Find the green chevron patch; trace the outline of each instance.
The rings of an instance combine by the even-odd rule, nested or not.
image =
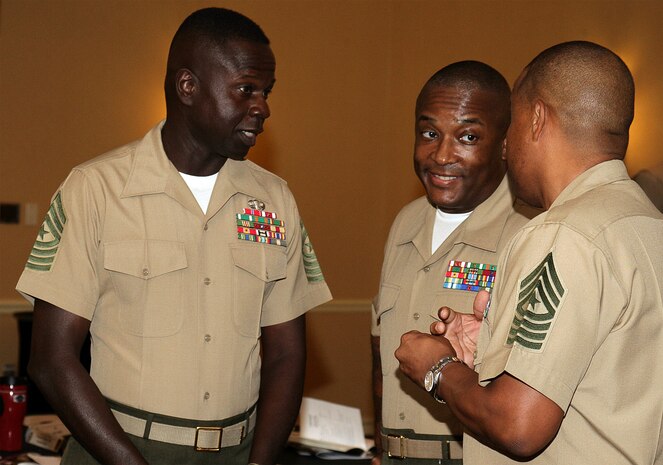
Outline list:
[[[310,239],[304,224],[300,221],[302,240],[302,250],[304,267],[308,282],[324,282],[324,278]]]
[[[63,206],[60,192],[58,192],[54,198],[46,215],[33,248],[26,264],[26,268],[38,271],[49,271],[55,259],[66,221],[66,217]]]
[[[521,281],[515,315],[506,341],[507,345],[518,344],[526,348],[536,351],[540,351],[550,330],[565,291],[565,288],[556,271],[552,252],[550,252],[537,268]]]

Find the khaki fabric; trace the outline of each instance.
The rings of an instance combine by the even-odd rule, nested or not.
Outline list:
[[[300,216],[293,197],[284,181],[251,162],[228,160],[219,173],[206,216],[162,148],[159,124],[142,139],[76,167],[61,186],[16,289],[24,294],[39,298],[92,321],[92,377],[106,397],[135,408],[181,418],[217,421],[246,411],[257,402],[260,380],[260,327],[286,322],[331,299],[307,236],[305,250]],[[286,245],[266,244],[238,239],[236,215],[249,207],[250,199],[258,199],[285,224]],[[44,252],[55,260],[44,262]]]
[[[436,209],[430,205],[425,197],[419,198],[402,209],[393,224],[386,246],[379,293],[375,300],[372,325],[372,335],[380,337],[380,346],[383,380],[383,394],[382,419],[384,429],[411,430],[419,434],[462,434],[462,427],[447,407],[438,403],[426,392],[417,386],[400,372],[394,352],[399,345],[401,335],[410,330],[427,332],[440,307],[446,305],[462,312],[471,312],[475,292],[442,288],[450,259],[496,265],[499,252],[518,229],[537,212],[519,205],[518,211],[514,210],[514,201],[505,178],[496,191],[469,216],[444,242],[435,253],[431,254],[432,233]]]
[[[628,176],[622,161],[608,161],[595,166],[574,180],[560,195],[548,211],[531,221],[510,243],[498,265],[503,272],[481,331],[476,364],[480,383],[485,385],[505,371],[553,400],[565,413],[560,430],[550,445],[528,464],[663,464],[663,217]],[[465,464],[470,465],[517,463],[486,447],[470,437],[465,437]]]

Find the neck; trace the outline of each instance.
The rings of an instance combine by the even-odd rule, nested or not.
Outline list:
[[[196,176],[208,176],[217,173],[223,166],[228,158],[215,154],[211,154],[200,145],[187,129],[186,125],[179,125],[175,123],[170,123],[167,118],[161,131],[162,145],[167,156],[179,172]]]

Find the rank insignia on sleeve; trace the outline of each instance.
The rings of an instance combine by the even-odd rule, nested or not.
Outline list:
[[[49,271],[53,265],[64,229],[65,224],[67,220],[61,198],[61,194],[59,191],[53,199],[39,232],[36,240],[26,264],[26,268],[38,271]]]
[[[307,231],[302,221],[301,223],[300,221],[302,241],[302,251],[304,267],[308,282],[312,283],[319,282],[324,282],[324,278],[314,250]]]
[[[490,289],[493,287],[496,274],[496,266],[494,265],[455,260],[450,260],[443,285],[444,288],[449,289],[463,290],[476,292],[482,289]]]
[[[238,239],[260,243],[277,245],[285,247],[287,245],[285,224],[283,220],[277,219],[277,213],[266,211],[260,209],[244,208],[242,213],[236,213],[237,235]],[[264,210],[264,204],[260,201],[260,205]]]
[[[526,277],[521,282],[514,317],[506,343],[510,346],[514,344],[536,351],[540,351],[550,330],[565,292],[565,288],[556,271],[552,252],[550,252],[540,264]]]

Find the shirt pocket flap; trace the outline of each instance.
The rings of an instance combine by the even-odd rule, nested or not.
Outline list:
[[[104,247],[104,268],[110,271],[114,271],[144,279],[150,279],[174,271],[183,269],[187,267],[186,253],[183,243],[174,241],[151,241],[134,240],[106,243]]]
[[[250,246],[236,245],[231,247],[231,251],[234,264],[257,278],[268,282],[286,278],[286,270],[287,264],[286,249],[283,247],[248,245]]]
[[[375,311],[378,318],[379,319],[381,315],[390,310],[393,309],[400,293],[400,286],[392,284],[386,283],[382,283],[380,287],[380,291],[378,297],[377,306],[375,306]]]

